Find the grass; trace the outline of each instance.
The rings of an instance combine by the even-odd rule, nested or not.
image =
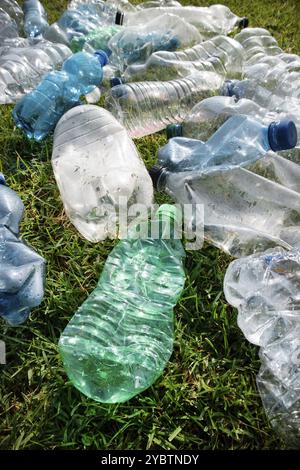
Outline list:
[[[216,249],[207,246],[201,251],[188,253],[186,263],[187,280],[183,295],[175,310],[176,328],[174,353],[163,376],[148,390],[123,405],[104,405],[95,403],[81,394],[67,381],[57,349],[57,343],[60,333],[79,306],[95,286],[113,243],[108,241],[94,245],[82,239],[66,218],[53,175],[50,162],[52,147],[51,138],[41,144],[29,142],[13,125],[10,106],[0,106],[0,168],[7,176],[7,182],[23,199],[26,211],[22,226],[22,237],[47,259],[48,265],[46,296],[40,308],[34,310],[29,320],[21,328],[13,329],[0,322],[0,339],[5,339],[7,351],[7,365],[1,366],[0,400],[0,449],[262,449],[284,448],[268,424],[255,385],[255,377],[259,367],[258,350],[246,341],[236,324],[236,312],[226,304],[222,290],[223,275],[231,259]],[[241,16],[248,15],[252,24],[267,28],[274,34],[280,45],[290,52],[300,53],[298,0],[228,0],[223,2]],[[166,141],[163,133],[137,140],[137,145],[148,167],[155,162],[158,148]],[[67,1],[45,1],[51,22],[58,17]],[[210,4],[214,1],[193,1],[197,5]]]

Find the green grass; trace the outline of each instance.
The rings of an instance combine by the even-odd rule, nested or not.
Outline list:
[[[187,278],[185,290],[175,311],[176,329],[174,353],[162,377],[148,390],[123,405],[103,405],[95,403],[81,394],[67,381],[57,349],[57,343],[60,333],[79,306],[95,286],[113,243],[108,241],[94,245],[82,239],[66,218],[53,175],[50,162],[52,147],[51,137],[42,144],[31,143],[25,139],[20,131],[15,129],[10,115],[11,106],[0,106],[0,168],[7,176],[7,182],[23,199],[27,211],[22,226],[22,237],[48,260],[46,295],[41,307],[33,311],[30,319],[19,329],[8,328],[4,322],[0,323],[0,338],[6,340],[7,354],[7,366],[1,366],[0,401],[0,448],[6,449],[263,449],[285,448],[268,425],[255,385],[255,377],[259,367],[258,350],[246,341],[236,324],[236,312],[226,304],[222,291],[223,275],[231,259],[216,249],[207,246],[201,251],[188,253],[186,263]],[[298,0],[230,0],[223,2],[239,15],[248,15],[252,24],[268,28],[287,51],[300,53]],[[139,139],[136,143],[148,167],[155,162],[159,146],[165,142],[164,134]],[[58,17],[67,1],[44,1],[52,21]],[[196,5],[213,4],[213,1],[193,1]]]

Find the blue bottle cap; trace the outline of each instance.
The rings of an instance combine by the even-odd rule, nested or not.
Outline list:
[[[166,134],[168,139],[175,137],[181,137],[183,134],[183,128],[182,124],[171,124],[166,127]]]
[[[0,175],[0,185],[6,185],[5,180],[5,178],[3,174],[1,172]]]
[[[290,120],[286,119],[277,122],[273,122],[269,125],[268,132],[269,145],[274,152],[279,151],[290,149],[295,147],[297,143],[297,130],[294,122]]]
[[[108,64],[108,60],[109,62],[108,56],[105,51],[101,50],[96,50],[98,51],[95,51],[94,55],[97,56],[98,59],[102,67]]]
[[[240,21],[238,25],[239,28],[243,29],[248,27],[249,25],[249,19],[247,17],[243,17]]]
[[[114,77],[110,80],[110,84],[112,88],[116,86],[121,85],[124,83],[122,79],[119,77]]]
[[[233,80],[226,80],[222,88],[222,94],[223,96],[227,96],[231,97],[234,96],[234,91],[235,81]]]

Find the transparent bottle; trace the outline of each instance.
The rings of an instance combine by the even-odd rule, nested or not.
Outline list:
[[[12,46],[8,46],[0,56],[0,103],[14,103],[25,94],[31,91],[41,80],[50,71],[60,67],[65,60],[71,55],[71,50],[63,44],[53,44],[46,41],[39,41],[30,45],[18,42]]]
[[[214,71],[224,76],[230,76],[230,78],[241,78],[243,73],[244,57],[244,51],[241,45],[233,39],[225,36],[217,36],[209,40],[205,41],[190,48],[174,52],[162,51],[152,53],[145,63],[131,65],[125,70],[124,78],[126,82],[140,80],[167,80],[186,76],[198,71]]]
[[[7,38],[14,38],[19,36],[19,34],[18,27],[16,23],[5,11],[0,8],[0,46],[2,46],[4,42]]]
[[[43,6],[39,0],[25,0],[23,5],[24,15],[24,30],[27,36],[31,38],[37,37],[41,37],[48,26],[47,18],[47,14]]]
[[[165,13],[160,17],[148,22],[144,25],[130,26],[124,28],[110,40],[109,44],[112,54],[110,58],[110,62],[118,67],[122,71],[130,64],[144,63],[153,52],[158,51],[173,51],[202,41],[201,36],[196,28],[177,16]]]
[[[60,117],[68,110],[80,103],[80,98],[94,90],[101,83],[103,75],[102,67],[107,63],[108,59],[105,51],[97,51],[94,55],[84,52],[80,52],[72,56],[65,61],[61,71],[52,72],[46,76],[36,89],[21,99],[16,105],[13,111],[13,117],[17,126],[23,130],[28,137],[40,141],[44,139],[49,133],[53,131]]]
[[[247,339],[252,343],[260,346],[261,367],[257,379],[258,388],[267,414],[277,432],[285,439],[290,446],[300,448],[300,404],[299,393],[300,371],[299,365],[300,345],[299,288],[300,256],[299,248],[287,252],[281,248],[276,248],[268,251],[237,260],[230,264],[224,279],[224,291],[227,301],[238,309],[238,324]]]
[[[135,12],[129,12],[125,14],[124,21],[124,25],[132,25],[145,24],[155,18],[159,18],[164,13],[174,14],[180,17],[189,23],[197,27],[201,34],[210,37],[220,34],[226,35],[230,32],[238,28],[243,28],[248,26],[248,19],[239,17],[231,12],[229,8],[223,5],[213,5],[209,7],[182,6],[150,8],[142,9]]]
[[[108,258],[97,286],[89,297],[78,310],[61,335],[59,347],[67,374],[76,388],[89,397],[97,401],[107,403],[117,403],[126,401],[151,386],[162,373],[172,353],[174,337],[173,309],[177,302],[184,287],[185,277],[183,264],[184,252],[181,240],[176,239],[176,219],[177,215],[172,206],[164,205],[157,211],[153,224],[158,228],[156,238],[151,234],[151,224],[143,223],[146,230],[145,236],[138,237],[134,230],[124,239],[118,243]]]
[[[153,82],[149,81],[132,83],[114,86],[107,95],[105,105],[120,122],[122,122],[131,137],[141,137],[162,130],[169,124],[178,122],[182,122],[185,116],[196,103],[208,97],[219,93],[223,82],[223,78],[217,74],[212,72],[201,72],[182,79],[163,82]]]
[[[106,110],[97,106],[85,105],[73,109],[65,114],[59,122],[55,130],[52,163],[54,173],[67,214],[71,221],[83,237],[93,242],[98,242],[107,238],[117,238],[119,231],[119,213],[123,210],[130,223],[132,218],[129,212],[130,207],[136,204],[141,204],[145,207],[151,207],[153,195],[153,186],[150,178],[133,142],[119,122]]]
[[[0,173],[0,316],[4,318],[11,326],[16,326],[24,322],[27,318],[32,308],[37,306],[41,303],[44,293],[45,260],[18,238],[19,232],[19,224],[22,218],[24,209],[23,203],[16,193],[5,185],[4,177]]]
[[[19,32],[21,32],[23,27],[23,19],[24,15],[22,10],[20,6],[18,4],[16,0],[1,0],[0,3],[0,9],[8,14],[12,20],[14,20],[18,26]]]
[[[268,128],[246,116],[233,116],[225,122],[211,138],[205,143],[197,140],[177,137],[172,139],[159,152],[159,165],[150,170],[154,185],[159,190],[165,190],[177,203],[191,205],[200,204],[204,206],[205,237],[208,241],[234,257],[241,257],[273,246],[280,245],[289,249],[294,246],[300,246],[300,209],[299,166],[282,158],[274,156],[273,160],[280,159],[278,165],[272,166],[266,155],[271,146],[275,150],[284,146],[294,144],[296,139],[294,124],[286,122],[281,125],[273,122]],[[191,218],[189,230],[197,222]],[[259,165],[264,158],[264,164]]]
[[[84,50],[84,51],[92,53],[99,49],[103,50],[108,54],[112,53],[111,52],[108,46],[110,39],[114,36],[121,30],[121,26],[113,25],[105,25],[94,30],[86,36],[74,37],[71,42],[70,47],[74,53]]]

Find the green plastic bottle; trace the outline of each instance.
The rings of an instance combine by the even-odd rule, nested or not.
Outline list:
[[[83,49],[89,52],[93,52],[99,49],[109,52],[108,45],[109,40],[116,34],[121,30],[121,27],[116,25],[107,25],[97,28],[85,36],[74,37],[71,42],[70,47],[74,54],[75,53],[83,50]]]
[[[158,209],[152,222],[146,222],[131,229],[127,238],[120,241],[109,255],[97,286],[89,297],[78,310],[61,335],[59,346],[66,371],[74,386],[89,397],[97,401],[107,403],[124,402],[151,386],[162,373],[172,353],[173,348],[174,330],[173,309],[184,287],[185,277],[183,262],[185,254],[178,232],[179,215],[175,206],[163,205]]]

